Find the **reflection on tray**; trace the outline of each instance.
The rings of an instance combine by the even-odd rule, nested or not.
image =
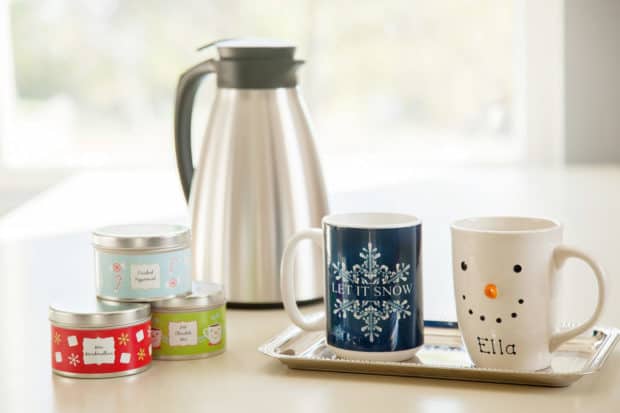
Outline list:
[[[580,336],[565,343],[553,355],[551,368],[539,371],[522,371],[500,370],[476,368],[472,363],[462,343],[461,336],[456,323],[443,323],[433,328],[425,322],[425,344],[412,359],[401,362],[378,362],[340,359],[327,347],[323,332],[306,332],[292,326],[262,346],[259,350],[267,355],[278,359],[292,368],[375,374],[380,374],[493,382],[553,386],[566,386],[585,375],[596,371],[602,367],[607,357],[615,346],[619,338],[619,330],[611,328],[597,328],[590,336]]]

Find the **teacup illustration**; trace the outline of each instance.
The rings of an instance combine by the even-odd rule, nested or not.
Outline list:
[[[219,344],[221,340],[222,333],[222,329],[220,324],[214,324],[209,326],[203,330],[203,334],[208,338],[210,344],[213,345]]]
[[[161,330],[152,328],[151,331],[151,343],[153,348],[155,349],[159,349],[161,344],[162,335]]]

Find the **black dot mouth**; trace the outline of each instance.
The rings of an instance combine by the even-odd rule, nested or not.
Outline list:
[[[497,317],[495,321],[497,322],[495,323],[501,324],[503,320],[502,319],[501,317]],[[514,312],[510,314],[511,318],[517,318],[518,316],[518,314]],[[486,319],[485,315],[480,315],[479,317],[480,321],[485,321]],[[468,313],[471,315],[473,315],[473,310],[469,308]]]
[[[510,317],[514,319],[518,317],[518,313],[516,312],[512,312],[511,314],[510,312]],[[501,324],[504,320],[500,317],[495,318],[496,323]],[[479,317],[480,321],[484,321],[486,320],[486,316],[480,313]],[[469,315],[474,315],[474,312],[472,308],[468,308],[467,312],[468,312]],[[519,298],[518,303],[523,305],[524,301],[524,300]],[[463,294],[461,299],[465,300],[466,296],[467,295]]]

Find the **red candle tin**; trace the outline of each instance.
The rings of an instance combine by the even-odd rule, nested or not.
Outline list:
[[[129,304],[98,301],[94,299],[77,305],[57,304],[50,305],[49,314],[51,325],[51,355],[52,371],[57,374],[70,377],[87,378],[95,378],[118,377],[138,373],[148,368],[151,362],[150,315],[150,306],[146,304]]]

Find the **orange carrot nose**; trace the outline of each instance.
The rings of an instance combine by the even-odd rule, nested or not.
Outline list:
[[[495,299],[497,297],[498,293],[498,292],[497,288],[495,284],[487,284],[484,289],[484,293],[487,297],[491,299]]]

